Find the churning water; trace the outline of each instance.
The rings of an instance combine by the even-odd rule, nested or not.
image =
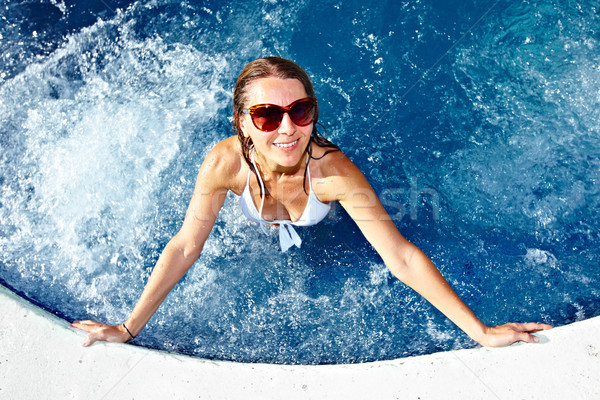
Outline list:
[[[89,318],[114,323],[122,322],[132,309],[162,248],[181,224],[201,161],[214,144],[231,134],[231,93],[238,73],[250,59],[274,54],[296,60],[312,76],[321,106],[320,119],[334,142],[364,171],[403,234],[427,252],[461,296],[487,324],[531,320],[560,325],[600,314],[600,218],[600,9],[595,1],[347,1],[105,1],[93,6],[83,1],[41,0],[3,0],[0,11],[0,282],[68,320]],[[273,363],[343,363],[387,359],[471,346],[475,344],[416,294],[392,277],[341,207],[318,226],[299,229],[304,246],[282,254],[276,240],[242,218],[232,195],[225,204],[203,254],[134,343],[208,358]]]

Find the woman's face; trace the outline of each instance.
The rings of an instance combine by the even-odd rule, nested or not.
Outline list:
[[[270,132],[264,132],[256,129],[249,114],[240,114],[240,126],[244,135],[251,138],[258,156],[262,156],[267,162],[269,167],[276,169],[281,167],[286,168],[297,166],[303,160],[304,152],[308,145],[313,127],[313,122],[306,126],[298,126],[294,124],[286,112],[279,127]],[[296,79],[283,79],[271,77],[254,80],[248,87],[247,94],[248,103],[244,104],[244,108],[259,104],[272,104],[280,106],[287,106],[295,101],[308,96],[302,83]]]

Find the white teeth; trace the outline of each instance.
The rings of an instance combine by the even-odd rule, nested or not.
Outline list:
[[[299,141],[297,140],[295,141],[287,144],[275,143],[273,144],[278,147],[285,148],[291,147],[297,143]]]

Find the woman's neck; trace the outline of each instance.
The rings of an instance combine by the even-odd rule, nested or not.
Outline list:
[[[262,173],[263,177],[269,180],[277,181],[283,177],[296,175],[300,171],[304,171],[309,154],[308,147],[312,145],[309,143],[303,155],[295,166],[283,166],[266,158],[261,154],[255,151],[255,161]]]
[[[263,179],[276,181],[286,176],[293,176],[304,169],[306,162],[306,157],[308,157],[308,153],[306,151],[303,156],[296,165],[290,166],[284,166],[280,165],[275,162],[264,157],[260,154],[256,153],[255,161],[261,172],[263,176]]]

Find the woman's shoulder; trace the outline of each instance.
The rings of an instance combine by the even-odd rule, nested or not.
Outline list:
[[[229,170],[237,168],[241,163],[241,147],[239,141],[236,136],[231,136],[217,143],[211,150],[205,158],[204,163],[209,163],[211,168],[224,169],[222,168]]]
[[[325,177],[344,175],[351,172],[356,169],[356,168],[350,159],[345,155],[341,149],[333,147],[321,146],[314,143],[312,151],[312,156],[315,166],[319,171],[318,175]],[[313,162],[311,160],[311,173],[313,172],[312,169]]]
[[[317,195],[320,201],[329,201],[340,200],[344,198],[346,194],[358,189],[365,188],[369,188],[368,183],[359,168],[340,150],[331,149],[327,147],[317,146],[313,149],[313,156],[315,159],[310,161],[310,170],[313,181],[313,188],[319,188]],[[328,150],[336,150],[329,153]]]
[[[238,192],[238,187],[246,181],[242,176],[245,172],[243,158],[241,151],[241,147],[237,136],[231,136],[217,143],[208,154],[205,159],[200,170],[200,174],[213,180],[220,183],[222,187]]]

